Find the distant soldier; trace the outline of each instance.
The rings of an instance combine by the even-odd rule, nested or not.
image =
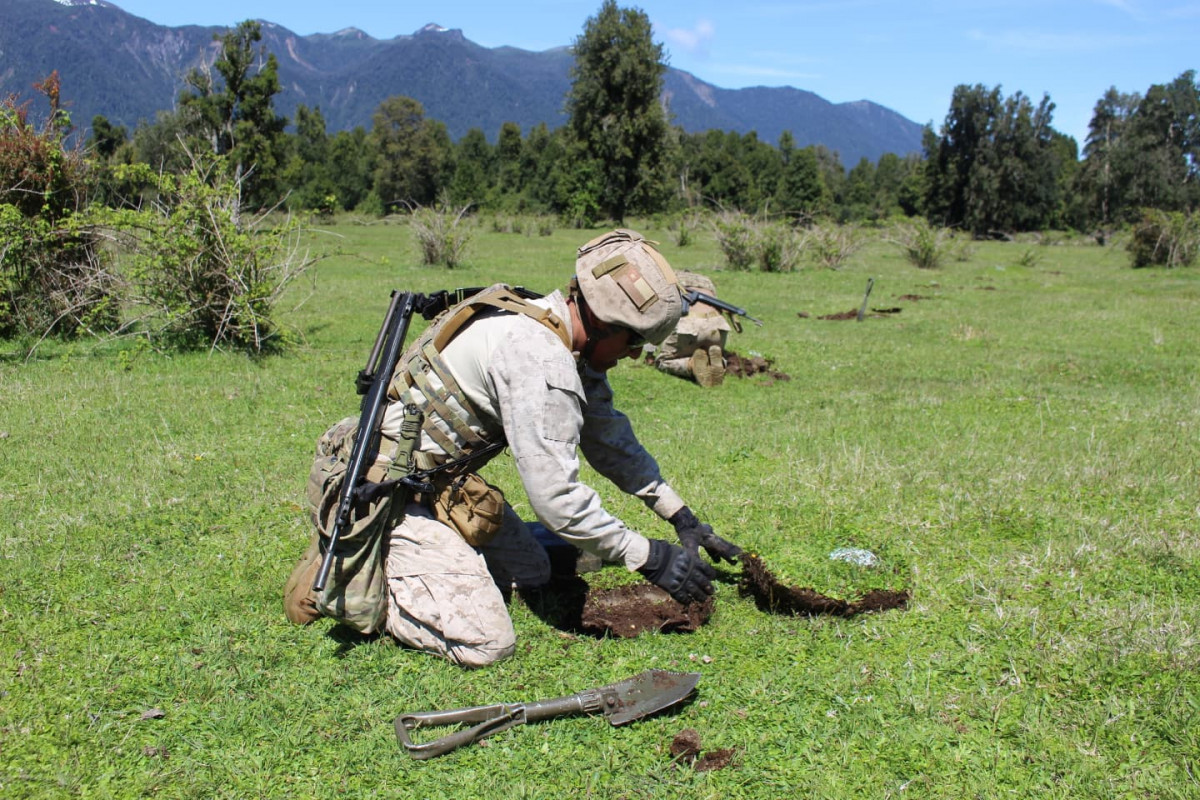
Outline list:
[[[723,313],[708,303],[692,303],[674,329],[654,355],[654,366],[663,372],[687,379],[694,379],[700,386],[709,387],[720,385],[725,377],[725,345],[731,326]],[[682,291],[697,291],[715,298],[716,292],[713,282],[703,275],[677,270],[676,274]]]

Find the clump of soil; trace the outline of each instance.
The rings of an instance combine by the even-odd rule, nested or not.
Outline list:
[[[600,636],[608,634],[623,638],[632,638],[646,631],[673,632],[693,632],[708,621],[712,614],[714,605],[712,597],[702,603],[680,604],[662,589],[650,584],[645,583],[628,585],[606,590],[593,589],[588,592],[583,605],[581,623],[583,632]]]
[[[858,309],[852,309],[848,311],[818,316],[818,319],[823,320],[831,320],[835,321],[857,319],[858,313]]]
[[[908,591],[872,590],[854,602],[850,602],[818,593],[814,589],[783,585],[765,566],[758,556],[745,554],[740,557],[742,564],[742,573],[739,583],[739,589],[743,595],[752,596],[760,609],[773,613],[811,616],[820,614],[847,617],[866,612],[906,608],[909,597]]]
[[[773,360],[760,356],[742,356],[732,351],[727,351],[725,355],[726,363],[726,372],[730,375],[743,378],[761,374],[767,375],[770,379],[786,381],[792,379],[789,375],[773,369]]]
[[[830,320],[835,321],[854,320],[858,318],[859,311],[856,308],[848,311],[819,316],[818,320]],[[864,318],[885,318],[889,315],[900,313],[902,308],[872,308],[870,313],[864,314]]]
[[[674,737],[670,746],[670,753],[676,762],[690,765],[697,771],[708,771],[723,768],[729,766],[735,753],[734,749],[717,749],[701,754],[701,741],[699,733],[695,730],[690,728],[682,731]]]

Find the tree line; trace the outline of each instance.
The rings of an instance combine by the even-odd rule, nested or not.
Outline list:
[[[1098,101],[1083,147],[1053,128],[1053,102],[981,85],[956,87],[942,125],[925,129],[922,153],[865,159],[847,169],[833,150],[797,144],[789,131],[773,143],[726,130],[688,133],[672,125],[660,100],[666,61],[645,13],[605,0],[575,41],[567,124],[557,129],[502,124],[494,145],[478,127],[457,141],[411,97],[390,96],[374,111],[371,126],[330,133],[319,108],[300,106],[291,123],[273,109],[280,87],[276,57],[264,49],[259,24],[249,20],[220,36],[216,61],[189,73],[176,106],[130,132],[96,116],[84,149],[67,147],[72,126],[55,73],[35,88],[50,101],[51,117],[40,129],[31,122],[28,103],[0,97],[0,338],[120,329],[177,347],[229,346],[258,350],[283,340],[272,310],[275,297],[307,266],[294,247],[294,223],[260,225],[277,208],[325,213],[348,209],[368,214],[446,209],[457,219],[469,210],[546,215],[576,227],[646,215],[714,210],[759,218],[786,241],[800,230],[832,236],[831,223],[912,219],[909,227],[929,234],[954,228],[978,236],[1068,228],[1103,234],[1133,222],[1134,265],[1190,263],[1196,255],[1200,117],[1200,88],[1192,70],[1141,95],[1110,90]],[[779,268],[776,249],[758,254],[765,268]],[[123,250],[130,254],[126,268],[108,262]],[[130,320],[129,307],[148,311],[146,319]]]
[[[319,107],[298,106],[290,133],[271,103],[279,88],[276,58],[260,48],[258,23],[246,21],[222,38],[221,54],[210,70],[190,73],[178,106],[130,133],[97,116],[87,143],[102,167],[139,162],[167,170],[183,168],[180,141],[228,155],[248,172],[245,201],[259,208],[281,202],[294,210],[353,210],[375,214],[440,203],[482,211],[551,214],[573,224],[696,208],[712,208],[804,220],[873,221],[904,215],[982,235],[1046,229],[1106,230],[1134,220],[1144,208],[1189,212],[1197,204],[1200,90],[1193,70],[1141,94],[1109,90],[1097,103],[1080,159],[1078,142],[1052,128],[1054,105],[1047,94],[1036,104],[1021,92],[1005,97],[1000,87],[958,85],[941,126],[924,130],[923,152],[843,165],[837,153],[821,145],[798,147],[789,131],[772,144],[750,134],[713,130],[693,134],[671,125],[658,99],[666,66],[662,46],[653,42],[647,15],[607,0],[576,41],[568,124],[553,130],[543,123],[525,132],[515,123],[504,123],[492,141],[477,127],[457,141],[411,97],[392,96],[377,107],[370,126],[329,133]],[[102,197],[119,203],[132,188],[102,180]]]

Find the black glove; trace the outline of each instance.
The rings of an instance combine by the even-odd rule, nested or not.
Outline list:
[[[685,506],[667,520],[673,525],[681,543],[687,550],[698,555],[698,547],[704,547],[710,559],[719,564],[723,559],[731,564],[736,562],[736,557],[743,552],[742,548],[716,535],[710,526],[699,522],[689,507]]]
[[[714,594],[711,579],[715,577],[715,569],[698,558],[697,554],[662,540],[651,539],[650,543],[650,554],[645,564],[638,570],[647,580],[665,590],[679,603],[702,602]]]

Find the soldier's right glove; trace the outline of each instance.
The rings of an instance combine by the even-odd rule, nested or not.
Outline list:
[[[645,564],[638,570],[647,580],[665,590],[678,602],[685,605],[691,602],[702,602],[711,596],[714,590],[711,581],[716,575],[715,569],[701,560],[698,554],[661,540],[650,539],[650,555]]]

